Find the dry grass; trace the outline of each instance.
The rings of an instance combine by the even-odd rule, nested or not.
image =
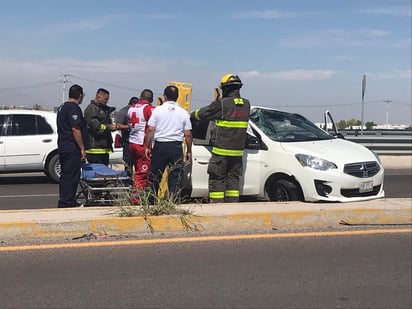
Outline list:
[[[153,234],[154,229],[150,221],[150,217],[155,216],[170,215],[179,216],[184,231],[200,231],[192,219],[193,212],[186,208],[181,208],[182,199],[180,198],[180,194],[168,194],[161,198],[154,195],[154,193],[149,190],[143,190],[139,192],[138,201],[134,206],[130,202],[134,196],[129,195],[127,199],[123,198],[117,203],[118,209],[118,215],[121,217],[135,217],[140,216],[144,218],[148,226],[148,228]],[[128,199],[128,203],[123,202]]]

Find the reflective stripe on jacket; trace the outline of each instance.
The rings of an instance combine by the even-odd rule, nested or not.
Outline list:
[[[110,113],[114,111],[115,108],[100,104],[98,104],[93,100],[86,108],[84,112],[84,116],[87,124],[91,149],[90,149],[85,152],[94,154],[101,153],[108,153],[113,151],[112,145],[113,141],[111,133],[111,122]]]
[[[198,120],[215,120],[216,126],[215,132],[213,133],[214,145],[212,152],[217,155],[228,156],[242,156],[245,145],[246,137],[246,130],[248,125],[250,110],[250,102],[246,99],[239,97],[239,93],[235,92],[233,96],[225,97],[217,101],[212,102],[210,105],[196,110],[192,115]]]

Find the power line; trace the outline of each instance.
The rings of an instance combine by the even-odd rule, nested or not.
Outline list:
[[[327,104],[304,105],[277,105],[275,104],[276,107],[297,108],[320,107],[331,106],[329,107],[346,106],[356,106],[360,104],[362,102],[355,102],[353,103],[349,103]],[[70,76],[77,79],[94,83],[102,85],[104,85],[112,87],[131,91],[136,91],[136,89],[115,84],[89,79],[75,75],[68,75]],[[208,103],[213,101],[209,99],[207,99],[193,98],[192,96],[192,101],[200,102],[204,102]],[[377,100],[373,101],[367,101],[363,102],[366,104],[370,104],[381,103],[384,101],[380,100]],[[157,96],[162,96],[162,94],[156,93],[153,94]],[[398,103],[397,104],[406,105],[408,104]]]
[[[86,81],[94,83],[108,86],[118,88],[127,90],[136,91],[136,89],[134,88],[127,87],[118,85],[105,82],[89,79],[77,76],[78,75],[69,75],[72,77],[76,78],[80,80]]]
[[[330,104],[325,104],[307,105],[278,105],[274,104],[278,107],[294,107],[292,108],[299,107],[317,107],[336,106],[346,106],[359,105],[360,103],[361,102],[356,102],[354,103],[348,103]],[[382,100],[379,100],[375,101],[369,101],[363,103],[368,104],[381,103],[382,101]]]
[[[105,82],[89,79],[85,78],[75,75],[69,75],[72,77],[76,78],[80,80],[86,81],[102,85],[104,85],[116,88],[128,90],[136,92],[135,91],[138,89],[123,86]],[[192,101],[211,102],[211,100],[202,99],[198,99],[192,98]],[[154,91],[154,95],[158,96],[162,96],[164,94],[156,93]]]
[[[0,91],[8,91],[24,89],[31,88],[37,88],[44,87],[52,85],[54,85],[58,82],[54,81],[53,82],[49,82],[36,84],[30,85],[20,86],[4,88],[0,88]]]
[[[406,103],[398,101],[390,101],[394,104],[405,106],[412,107],[412,104],[411,103],[407,104],[409,103]]]

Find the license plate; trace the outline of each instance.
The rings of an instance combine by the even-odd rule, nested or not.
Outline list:
[[[365,192],[369,192],[373,190],[373,181],[368,181],[366,182],[362,182],[360,183],[359,192],[361,193]]]

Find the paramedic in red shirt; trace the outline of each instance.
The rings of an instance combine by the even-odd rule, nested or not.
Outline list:
[[[154,108],[151,103],[153,102],[153,92],[149,89],[144,89],[141,93],[139,101],[131,106],[128,111],[129,133],[129,144],[131,156],[131,160],[134,168],[134,187],[139,190],[143,189],[147,184],[150,171],[151,160],[145,154],[145,139],[147,127],[147,123],[152,114]]]

